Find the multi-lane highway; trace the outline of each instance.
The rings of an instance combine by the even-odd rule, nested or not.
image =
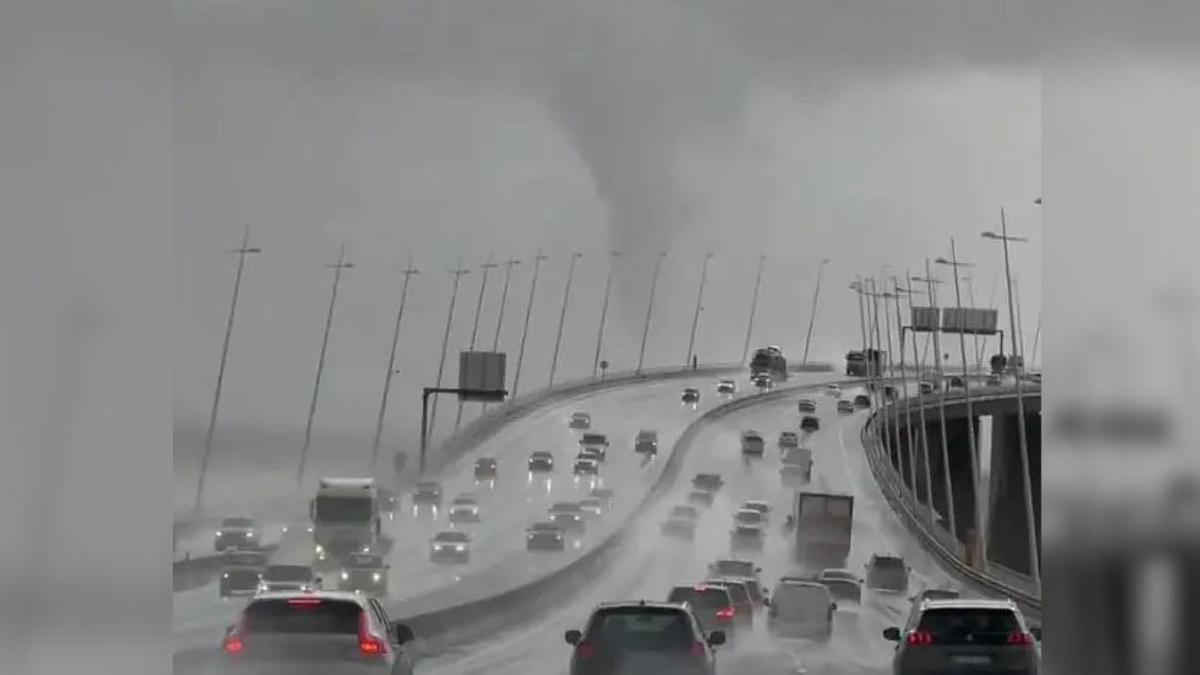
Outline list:
[[[482,522],[465,528],[472,535],[471,562],[464,565],[435,564],[429,561],[429,540],[435,532],[448,528],[444,507],[437,515],[413,512],[408,494],[385,532],[394,544],[386,560],[391,565],[389,602],[406,615],[504,591],[566,565],[624,521],[661,473],[663,461],[648,461],[633,452],[633,439],[639,429],[657,429],[660,439],[660,453],[668,450],[685,427],[719,401],[715,391],[716,379],[710,375],[633,385],[555,403],[498,430],[487,442],[443,469],[436,478],[442,481],[445,504],[462,492],[472,491],[480,498]],[[563,553],[532,555],[524,550],[524,529],[532,522],[543,519],[552,501],[578,499],[591,487],[587,481],[576,481],[571,474],[571,462],[578,449],[578,433],[567,426],[568,416],[577,409],[591,413],[593,430],[608,434],[612,444],[599,481],[617,492],[615,507]],[[242,601],[219,599],[215,584],[174,594],[173,629],[176,652],[190,651],[218,644],[223,628],[232,622]],[[556,455],[556,468],[550,479],[530,478],[524,466],[533,450],[550,450]],[[487,456],[499,458],[499,477],[493,486],[475,484],[473,473],[475,459]],[[698,407],[683,405],[679,399],[682,388],[696,386],[704,392]],[[827,379],[828,375],[804,374],[793,381]],[[280,556],[296,555],[296,545],[281,546]]]
[[[559,673],[565,665],[570,651],[560,638],[564,630],[579,627],[597,602],[618,599],[664,599],[671,585],[702,580],[710,561],[729,554],[728,530],[734,510],[746,499],[769,499],[773,508],[769,539],[760,559],[763,581],[772,587],[782,574],[795,571],[783,522],[795,492],[780,485],[779,455],[772,449],[779,430],[796,430],[799,419],[795,400],[812,392],[802,390],[781,399],[737,411],[706,425],[686,451],[685,465],[672,495],[640,519],[636,544],[626,546],[627,554],[600,576],[582,584],[575,596],[545,599],[549,611],[534,621],[513,621],[514,628],[446,653],[425,657],[421,670],[432,673]],[[856,500],[853,544],[848,566],[859,567],[874,552],[901,554],[913,568],[912,588],[957,586],[913,541],[883,500],[863,458],[859,436],[866,412],[838,416],[833,397],[817,396],[823,427],[801,442],[814,450],[813,488],[853,494]],[[900,621],[907,607],[903,600],[878,598],[866,593],[861,607],[844,606],[836,613],[834,639],[827,645],[772,641],[762,634],[725,649],[721,657],[729,671],[751,675],[764,655],[777,664],[795,657],[809,673],[886,673],[892,645],[881,638],[881,630]],[[690,477],[700,471],[721,473],[726,482],[713,506],[704,512],[694,543],[662,539],[658,528],[668,508],[686,497]],[[740,431],[752,428],[763,432],[771,446],[763,459],[744,459],[740,451]]]

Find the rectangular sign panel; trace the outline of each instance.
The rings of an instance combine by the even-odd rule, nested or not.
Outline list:
[[[935,307],[920,307],[914,306],[912,309],[912,330],[920,332],[928,332],[937,331],[939,327],[939,310]]]
[[[458,394],[461,401],[503,401],[506,378],[506,354],[497,352],[463,351],[460,355],[459,380],[459,389],[469,391]]]
[[[996,334],[998,314],[996,309],[952,308],[945,308],[942,313],[942,331],[952,333],[985,334]]]

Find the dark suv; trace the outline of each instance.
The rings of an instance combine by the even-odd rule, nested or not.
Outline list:
[[[732,595],[729,590],[722,586],[703,582],[692,585],[681,585],[673,588],[667,598],[668,602],[686,602],[691,607],[705,632],[719,631],[731,631],[737,628],[735,621],[736,611]]]
[[[1041,629],[1028,626],[1016,605],[1010,600],[958,600],[925,600],[917,607],[904,628],[892,627],[884,631],[884,638],[898,643],[891,669],[894,675],[911,675],[936,672],[969,672],[1037,675],[1040,658],[1036,644],[1041,638]]]
[[[714,675],[716,671],[714,647],[725,642],[725,634],[718,629],[706,635],[690,606],[683,603],[652,603],[640,602],[601,603],[593,612],[584,631],[570,630],[565,633],[566,642],[574,647],[569,666],[571,675],[614,675],[626,673],[654,672],[684,675]]]

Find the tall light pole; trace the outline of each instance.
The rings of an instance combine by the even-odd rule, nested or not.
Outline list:
[[[1013,342],[1014,346],[1019,358],[1022,362],[1022,370],[1025,355],[1024,344],[1024,338],[1022,318],[1022,307],[1020,298],[1019,283],[1019,278],[1012,278],[1012,290],[1016,311],[1016,327],[1018,337]]]
[[[948,442],[946,430],[945,409],[945,381],[942,366],[942,355],[939,336],[941,328],[939,324],[933,332],[933,338],[935,354],[936,373],[939,384],[939,389],[937,398],[939,411],[939,425],[941,441],[944,486],[948,511],[948,521],[952,538],[957,541],[956,517],[952,487],[950,476]],[[924,281],[927,285],[928,293],[934,307],[939,308],[935,288],[935,284],[943,283],[931,275],[930,261],[926,257],[925,262],[926,277],[914,280]]]
[[[499,267],[499,263],[493,262],[491,253],[486,262],[479,266],[482,270],[480,292],[478,296],[477,305],[468,350],[474,351],[476,346],[479,324],[483,303],[486,293],[488,279],[490,270]],[[463,409],[465,402],[460,399],[458,402],[455,424],[455,430],[460,429]]]
[[[226,367],[230,342],[246,255],[261,253],[261,248],[248,246],[249,226],[244,228],[243,244],[232,252],[238,254],[238,260],[232,297],[222,347],[210,416],[199,473],[195,498],[194,511],[198,514],[202,506],[203,489],[212,448],[213,438]]]
[[[901,381],[902,385],[901,394],[905,404],[905,424],[907,432],[908,455],[910,484],[915,502],[917,498],[917,480],[915,464],[916,460],[915,455],[915,434],[912,422],[911,409],[907,388],[907,377],[904,348],[905,347],[902,315],[900,307],[900,295],[907,295],[911,314],[911,295],[916,291],[910,287],[900,287],[896,277],[892,277],[894,289],[893,296],[897,321],[897,329],[899,342],[898,349],[900,357]]]
[[[966,347],[965,334],[960,325],[959,336],[964,394],[967,416],[970,469],[972,478],[974,507],[973,512],[975,537],[972,543],[973,548],[972,555],[976,566],[985,571],[987,567],[985,555],[987,535],[983,514],[980,457],[976,436]],[[951,237],[951,259],[937,258],[935,262],[952,267],[954,275],[956,304],[961,318],[962,310],[962,301],[958,269],[974,267],[971,263],[959,261],[957,257],[955,239]]]
[[[656,289],[662,261],[668,255],[664,252],[659,252],[656,257],[649,294],[649,298],[639,354],[638,366],[636,372],[640,375],[643,370],[645,352],[655,298]]]
[[[535,255],[535,263],[525,315],[522,335],[519,347],[517,366],[512,387],[511,396],[514,400],[517,395],[528,333],[533,305],[535,297],[541,262],[549,257],[539,249]]]
[[[885,320],[885,335],[888,349],[886,359],[887,369],[890,376],[894,377],[893,357],[891,324],[887,306],[887,300],[895,297],[893,293],[889,293],[885,290],[878,296],[884,299],[883,315]],[[887,421],[893,442],[893,451],[896,455],[899,463],[899,447],[900,443],[897,407],[892,404],[893,418]],[[886,408],[890,403],[885,391],[881,387],[881,395],[882,407]],[[883,410],[885,421],[888,415]]]
[[[411,277],[420,271],[412,267],[411,259],[402,273],[404,277],[396,316],[382,392],[380,405],[372,448],[372,455],[369,471],[374,472],[377,463],[391,383],[392,379],[396,373],[395,364],[398,341]]]
[[[340,248],[337,262],[326,266],[334,270],[331,294],[317,366],[316,376],[306,422],[304,443],[297,471],[296,482],[299,487],[302,483],[308,453],[311,443],[311,433],[317,407],[320,386],[322,379],[338,288],[343,270],[353,268],[354,264],[345,260],[344,251],[345,247],[343,243]]]
[[[609,305],[610,295],[616,259],[621,256],[621,251],[610,251],[609,267],[607,275],[598,330],[597,335],[592,378],[595,379],[598,373],[606,318]]]
[[[567,280],[564,293],[556,339],[552,359],[548,383],[548,387],[552,387],[554,382],[557,366],[558,357],[560,349],[562,336],[565,324],[565,318],[568,306],[576,261],[582,257],[583,253],[575,252],[570,256]]]
[[[849,288],[856,291],[858,295],[858,301],[860,320],[860,329],[864,359],[868,357],[867,331],[865,322],[863,297],[864,287],[861,278],[856,275],[855,281],[850,284]],[[870,365],[868,361],[867,370],[868,379],[870,372]]]
[[[708,265],[713,256],[712,252],[705,255],[702,267],[702,273],[700,279],[693,318],[685,363],[685,367],[690,365],[693,359],[695,338],[700,314],[701,310],[704,290],[707,274]]]
[[[1018,434],[1023,484],[1025,495],[1025,506],[1031,575],[1040,590],[1041,582],[1038,542],[1035,513],[1033,503],[1032,486],[1022,386],[1023,366],[1018,359],[1013,369],[1016,376],[1015,387],[1018,403]],[[1027,239],[1008,235],[1004,209],[1000,208],[1001,232],[997,233],[989,231],[981,234],[985,238],[1002,241],[1003,247],[1007,296],[1009,309],[1010,329],[1015,334],[1017,329],[1015,315],[1008,241],[1027,242]]]
[[[879,410],[883,425],[876,425],[876,429],[879,435],[881,446],[890,454],[889,426],[886,413],[883,409],[882,383],[886,367],[884,359],[880,359],[880,366],[875,374],[874,398],[878,401]],[[877,289],[874,276],[866,278],[870,283],[871,290],[865,294],[871,298],[867,313],[870,318],[870,336],[873,341],[873,347],[877,353],[882,351],[882,341],[880,335],[878,299],[880,295]]]
[[[506,306],[512,271],[515,266],[520,264],[520,260],[510,259],[504,263],[505,267],[505,274],[497,320],[497,323],[492,346],[492,352],[498,351],[499,344]],[[482,403],[481,410],[485,413],[489,404],[486,401]]]
[[[927,434],[928,428],[925,411],[925,395],[920,386],[921,382],[920,377],[922,365],[918,351],[915,326],[909,326],[912,334],[912,349],[914,357],[914,366],[917,370],[917,380],[918,388],[920,432],[926,494],[930,526],[934,525],[934,507],[932,491],[932,476]],[[920,277],[912,276],[910,271],[906,269],[906,276],[909,282],[919,281]],[[907,293],[911,318],[912,312],[912,294],[917,291],[911,290]],[[919,499],[919,495],[915,498]]]
[[[459,267],[447,272],[454,277],[443,340],[436,383],[436,388],[442,388],[445,362],[447,354],[448,344],[461,277],[471,272],[468,268]],[[423,435],[422,442],[427,444],[430,436],[435,433],[435,424],[438,398],[434,396],[432,402],[427,429],[427,435]]]
[[[961,275],[962,282],[966,285],[967,293],[967,297],[970,308],[974,309],[976,308],[973,290],[973,275]],[[972,336],[973,340],[973,344],[971,353],[975,360],[975,367],[977,372],[981,369],[981,357],[979,351],[979,335],[973,332]]]
[[[751,336],[753,328],[760,289],[766,256],[760,255],[758,263],[753,294],[744,344],[742,363],[748,359]]]
[[[818,303],[822,276],[825,266],[829,263],[829,259],[821,259],[818,269],[817,279],[814,291],[808,326],[806,334],[805,345],[801,365],[806,365]]]

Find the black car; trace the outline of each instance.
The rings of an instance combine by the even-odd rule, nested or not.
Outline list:
[[[622,675],[628,673],[654,672],[672,675],[716,675],[715,647],[725,642],[725,633],[717,629],[706,634],[691,606],[678,602],[663,603],[640,601],[601,604],[593,612],[584,630],[567,630],[564,637],[567,643],[573,647],[569,669],[570,675]]]
[[[635,441],[635,452],[639,454],[656,455],[658,447],[658,436],[657,431],[651,430],[640,430]]]
[[[553,455],[549,452],[545,451],[535,451],[530,456],[527,466],[530,473],[548,473],[553,471],[554,465]]]
[[[735,622],[736,610],[730,591],[723,586],[701,582],[693,585],[679,585],[672,588],[667,598],[669,602],[686,603],[691,607],[703,630],[707,632],[716,631],[734,631],[740,626]]]
[[[267,564],[267,552],[259,550],[239,550],[226,553],[223,558],[219,586],[219,597],[226,597],[244,595],[253,595],[257,590],[261,575]]]
[[[700,390],[693,388],[685,388],[681,395],[681,401],[684,403],[691,404],[698,403],[700,399]]]
[[[802,419],[800,425],[800,430],[807,432],[814,432],[819,430],[820,426],[820,421],[818,417],[814,415],[805,415]]]
[[[417,484],[412,498],[414,505],[440,505],[442,501],[442,490],[439,483],[431,481],[425,481]]]
[[[553,522],[541,522],[532,524],[526,531],[526,550],[543,550],[562,551],[565,547],[565,532],[561,526]]]
[[[474,476],[476,481],[490,481],[497,479],[498,469],[498,461],[494,458],[480,458],[476,460],[474,467]]]
[[[338,581],[339,590],[364,593],[373,596],[382,596],[386,595],[388,583],[388,565],[385,564],[382,556],[374,554],[353,553],[346,556]]]
[[[719,474],[709,473],[699,473],[693,479],[692,483],[694,488],[709,491],[715,491],[720,489],[723,484],[723,480]]]
[[[817,405],[816,401],[810,398],[803,398],[798,400],[798,409],[800,413],[814,413],[817,409]]]
[[[869,396],[864,394],[859,394],[855,396],[853,403],[854,402],[855,407],[860,408],[871,408],[871,400]]]

